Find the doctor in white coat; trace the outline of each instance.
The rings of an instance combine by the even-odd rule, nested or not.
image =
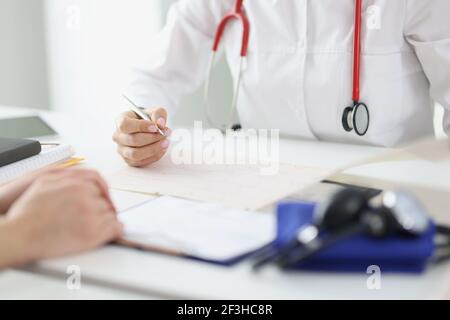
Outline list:
[[[450,0],[363,0],[361,9],[360,98],[367,106],[370,114],[370,126],[364,135],[346,131],[343,126],[343,114],[345,109],[353,104],[352,88],[354,63],[355,13],[355,0],[245,0],[243,5],[250,25],[250,32],[246,62],[242,72],[237,107],[239,117],[243,128],[279,129],[282,133],[302,138],[383,146],[396,146],[433,133],[433,106],[436,101],[445,107],[444,129],[448,131],[450,124]],[[161,33],[147,65],[136,70],[134,80],[127,94],[138,104],[146,107],[156,123],[136,119],[134,113],[126,112],[118,119],[118,129],[113,138],[118,145],[119,154],[132,166],[145,166],[159,160],[167,150],[170,141],[156,133],[156,125],[170,133],[166,127],[167,117],[174,113],[180,98],[198,88],[206,78],[209,58],[217,26],[224,15],[233,8],[236,0],[180,0],[170,9],[167,24]],[[234,23],[228,26],[219,47],[225,52],[235,83],[237,80],[241,46],[242,24]]]

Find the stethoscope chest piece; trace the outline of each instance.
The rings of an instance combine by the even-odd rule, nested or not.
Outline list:
[[[370,116],[368,108],[366,104],[358,102],[353,105],[346,108],[344,110],[342,118],[342,124],[344,129],[348,132],[354,131],[360,136],[364,136],[367,132],[369,128],[370,120]]]

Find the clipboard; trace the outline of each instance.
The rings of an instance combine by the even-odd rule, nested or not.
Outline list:
[[[146,202],[119,213],[119,219],[124,225],[124,236],[115,243],[120,246],[206,262],[221,265],[232,265],[259,250],[275,239],[275,215],[271,213],[263,213],[227,208],[220,204],[206,203],[166,196],[163,196]]]

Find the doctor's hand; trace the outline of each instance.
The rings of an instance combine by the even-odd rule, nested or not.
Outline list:
[[[167,113],[165,109],[161,108],[155,109],[147,109],[146,113],[150,115],[154,122],[139,119],[133,112],[129,111],[122,114],[117,121],[117,129],[113,136],[113,140],[118,144],[118,152],[129,165],[135,167],[144,167],[160,160],[166,153],[170,143],[168,139],[171,133],[170,129],[166,127],[167,121]],[[157,132],[158,127],[165,133],[166,138]]]
[[[13,236],[10,243],[11,248],[10,252],[16,254],[11,264],[19,264],[89,250],[116,239],[121,236],[123,225],[118,221],[115,209],[109,196],[106,184],[97,172],[89,170],[64,170],[43,175],[35,180],[10,208],[6,215],[5,223]]]

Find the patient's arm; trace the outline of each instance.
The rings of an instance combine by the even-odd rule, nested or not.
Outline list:
[[[0,269],[27,263],[37,260],[77,253],[95,248],[121,237],[122,226],[118,219],[105,182],[98,173],[90,170],[64,170],[50,173],[37,178],[31,184],[10,206],[5,216],[0,217]],[[13,187],[9,185],[6,190],[8,199],[18,191],[22,185]]]
[[[0,186],[0,215],[4,215],[8,211],[10,207],[16,200],[29,186],[36,177],[34,176],[29,176],[12,182],[5,185]]]
[[[6,185],[0,186],[0,215],[4,215],[8,210],[11,205],[18,196],[17,195],[19,190],[18,185],[19,184],[8,184]]]
[[[9,183],[0,186],[0,215],[4,215],[8,211],[11,206],[28,188],[36,179],[47,174],[59,172],[63,170],[62,168],[50,167],[52,168],[46,168],[26,175]]]
[[[0,219],[0,269],[12,266],[20,265],[29,261],[30,254],[26,242],[27,238],[23,236],[20,232],[18,225],[12,221],[8,220],[3,216]]]
[[[4,215],[8,210],[8,209],[13,201],[14,195],[15,192],[12,191],[13,187],[12,186],[8,184],[9,185],[0,186],[0,215]]]

